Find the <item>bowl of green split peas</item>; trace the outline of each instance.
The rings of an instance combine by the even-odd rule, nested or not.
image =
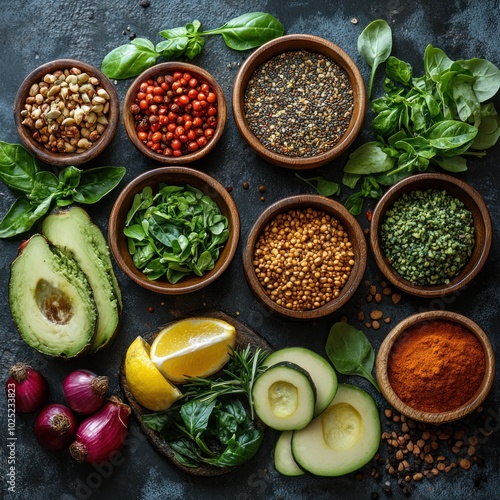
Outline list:
[[[422,173],[403,179],[389,189],[375,206],[371,222],[370,242],[375,261],[380,270],[391,283],[403,291],[415,296],[431,298],[447,295],[456,292],[469,284],[484,266],[490,250],[492,238],[492,224],[488,209],[480,194],[465,182],[447,174],[433,173]]]

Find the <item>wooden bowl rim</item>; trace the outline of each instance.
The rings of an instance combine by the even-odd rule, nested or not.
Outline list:
[[[465,182],[447,174],[435,173],[423,173],[411,176],[400,181],[391,187],[378,202],[373,211],[370,232],[370,244],[375,261],[379,269],[389,281],[400,289],[412,295],[421,297],[432,298],[438,297],[456,292],[470,283],[483,267],[488,257],[492,240],[492,223],[488,209],[482,197],[475,189]],[[445,190],[463,202],[468,210],[473,213],[476,239],[473,254],[464,268],[450,283],[441,285],[418,286],[401,277],[388,263],[382,252],[380,237],[380,229],[385,213],[402,194],[414,190],[432,188]]]
[[[469,318],[460,314],[449,311],[439,310],[437,311],[428,311],[411,315],[400,322],[391,330],[382,343],[376,358],[376,376],[383,397],[399,412],[417,421],[434,424],[442,424],[460,419],[470,414],[482,404],[490,391],[495,377],[495,357],[491,343],[487,335],[481,327]],[[484,350],[486,363],[484,378],[477,392],[468,402],[456,409],[439,413],[426,412],[412,408],[403,402],[394,391],[389,382],[387,370],[388,359],[392,348],[397,339],[412,325],[435,319],[447,320],[462,325],[478,338]]]
[[[80,165],[93,159],[104,151],[115,136],[119,122],[120,106],[118,94],[113,84],[99,69],[88,63],[76,59],[64,58],[47,62],[34,69],[25,77],[16,94],[13,109],[14,119],[17,131],[25,147],[38,159],[48,164],[58,166]],[[104,132],[96,143],[86,151],[81,153],[51,153],[30,136],[22,122],[20,111],[22,110],[32,84],[38,82],[44,75],[59,69],[69,69],[76,67],[99,79],[101,86],[106,90],[110,97],[110,109],[107,117],[108,123]]]
[[[122,121],[128,137],[132,143],[139,151],[152,160],[168,165],[182,165],[196,161],[202,158],[212,151],[222,136],[224,132],[227,120],[227,106],[225,94],[221,86],[215,78],[206,70],[196,65],[184,62],[175,62],[171,61],[158,64],[146,70],[137,77],[128,88],[122,106]],[[217,123],[214,136],[206,146],[194,152],[178,157],[167,157],[156,153],[142,143],[137,136],[132,115],[128,110],[134,99],[140,85],[143,81],[158,75],[172,72],[178,70],[188,72],[193,74],[210,84],[217,94]]]
[[[247,239],[243,252],[243,265],[245,277],[251,289],[261,302],[269,309],[280,316],[300,320],[313,320],[330,314],[342,307],[353,295],[361,283],[367,264],[367,245],[364,234],[358,222],[347,210],[343,205],[336,201],[320,195],[295,195],[277,201],[264,210],[253,224]],[[265,293],[255,273],[253,266],[253,250],[259,236],[267,224],[279,214],[295,208],[310,208],[326,212],[331,215],[341,223],[343,227],[348,233],[356,255],[355,263],[350,276],[339,297],[318,308],[305,311],[297,311],[289,310],[275,303]]]
[[[329,162],[341,155],[353,142],[359,133],[363,124],[367,103],[366,92],[363,78],[357,66],[348,54],[336,44],[318,36],[303,34],[291,34],[282,36],[268,42],[257,49],[249,56],[241,66],[235,78],[232,94],[232,106],[233,116],[239,131],[248,145],[267,161],[278,166],[298,170],[303,170],[316,168]],[[249,128],[244,114],[244,95],[247,84],[256,68],[272,57],[281,53],[295,50],[306,50],[324,54],[334,61],[348,74],[354,94],[354,108],[349,127],[343,136],[335,146],[326,152],[316,156],[307,158],[282,155],[266,149]]]
[[[117,263],[126,275],[136,283],[146,289],[161,294],[183,294],[193,292],[207,286],[221,276],[233,259],[237,249],[240,233],[240,221],[238,209],[233,199],[222,185],[214,178],[207,174],[189,167],[181,166],[166,166],[147,171],[130,181],[120,193],[113,206],[109,217],[108,232],[109,245]],[[190,184],[189,179],[194,181],[191,185],[200,189],[199,183],[204,183],[210,192],[205,193],[217,200],[219,198],[223,203],[217,202],[221,211],[228,219],[230,231],[229,237],[220,253],[214,268],[200,277],[196,276],[191,276],[184,278],[176,284],[172,284],[165,280],[150,280],[138,269],[134,265],[127,249],[127,241],[120,224],[128,211],[134,195],[148,185],[156,185],[160,183],[168,183],[181,185]]]

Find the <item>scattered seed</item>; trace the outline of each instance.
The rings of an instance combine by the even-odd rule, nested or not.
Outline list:
[[[245,189],[248,189],[249,187],[249,183],[245,181],[245,182],[242,183],[242,187]]]
[[[379,310],[372,310],[370,313],[370,318],[374,320],[378,320],[382,318],[383,316],[383,312]]]

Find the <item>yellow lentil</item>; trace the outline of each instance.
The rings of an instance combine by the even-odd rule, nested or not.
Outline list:
[[[307,208],[294,210],[279,214],[268,223],[259,237],[254,249],[253,264],[255,272],[267,295],[279,305],[288,309],[297,311],[317,309],[339,296],[350,275],[355,259],[349,236],[340,223],[334,218],[324,212]]]

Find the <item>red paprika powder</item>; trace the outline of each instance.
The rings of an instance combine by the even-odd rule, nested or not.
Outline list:
[[[481,344],[477,337],[461,324],[446,320],[431,320],[413,325],[401,334],[391,349],[388,366],[388,378],[393,389],[400,399],[413,409],[433,413],[438,413],[453,410],[465,404],[478,390],[485,376],[486,358]]]

